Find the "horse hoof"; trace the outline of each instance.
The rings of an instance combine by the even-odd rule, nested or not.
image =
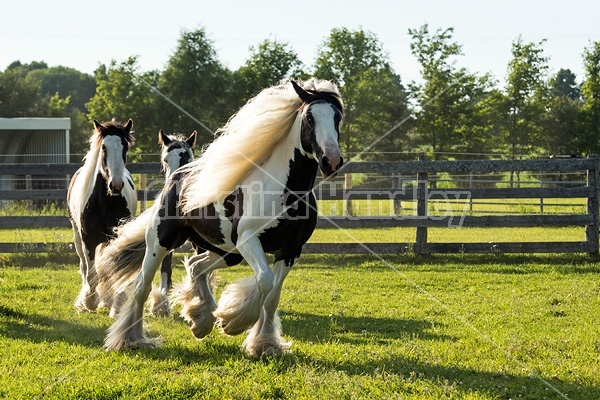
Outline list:
[[[208,335],[213,329],[215,324],[215,320],[211,313],[208,316],[199,321],[190,321],[190,329],[193,335],[198,339],[202,339]]]

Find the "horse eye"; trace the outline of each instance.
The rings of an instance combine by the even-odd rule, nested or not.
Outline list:
[[[307,122],[310,124],[314,124],[314,119],[312,115],[310,114],[308,114],[306,120],[307,118]]]

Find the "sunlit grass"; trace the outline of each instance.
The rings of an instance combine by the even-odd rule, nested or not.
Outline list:
[[[583,255],[539,256],[467,255],[445,256],[388,256],[385,262],[369,256],[332,255],[304,256],[287,278],[279,306],[285,338],[293,341],[291,354],[255,362],[242,356],[240,347],[243,337],[225,337],[215,330],[203,341],[195,340],[181,318],[145,318],[150,335],[164,338],[161,349],[109,353],[101,349],[106,329],[112,322],[105,309],[93,314],[76,314],[73,304],[80,285],[76,263],[50,262],[42,255],[31,264],[0,268],[0,391],[0,398],[41,398],[56,399],[100,398],[171,398],[390,399],[541,399],[545,398],[600,399],[600,333],[595,322],[600,312],[598,265]],[[234,280],[251,274],[250,268],[244,265],[219,272],[217,293]],[[175,263],[176,281],[183,274],[179,262]]]

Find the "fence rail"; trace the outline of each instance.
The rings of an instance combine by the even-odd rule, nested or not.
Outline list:
[[[416,241],[411,243],[308,243],[303,250],[307,253],[371,253],[390,254],[411,251],[418,254],[441,253],[525,253],[556,252],[561,253],[580,252],[599,254],[599,231],[600,159],[593,156],[588,158],[525,160],[428,161],[423,159],[409,162],[370,162],[348,163],[343,170],[345,184],[322,186],[315,191],[318,199],[341,201],[345,203],[346,216],[319,217],[318,228],[344,228],[411,227],[416,229]],[[571,242],[432,243],[428,241],[428,228],[483,227],[558,227],[577,226],[585,228],[586,241]],[[539,199],[543,207],[543,198],[580,198],[586,201],[586,213],[570,213],[563,215],[493,215],[475,216],[458,213],[447,213],[443,215],[433,215],[429,213],[429,202],[482,199]],[[431,176],[441,174],[498,173],[502,172],[571,173],[582,173],[586,178],[579,186],[574,182],[569,182],[569,187],[553,186],[548,182],[542,182],[543,187],[508,187],[439,189],[431,187]],[[377,200],[408,201],[416,203],[416,215],[364,216],[352,216],[352,200],[373,201]],[[0,175],[30,176],[39,175],[69,175],[74,173],[80,164],[0,164]],[[69,219],[63,216],[0,216],[0,228],[70,227]],[[66,189],[31,189],[27,190],[0,190],[0,205],[3,200],[65,200]],[[391,174],[396,187],[371,189],[352,186],[352,174]],[[65,244],[49,243],[0,243],[0,252],[16,252],[20,251],[43,252]],[[159,163],[138,163],[127,165],[132,174],[160,174]],[[138,190],[138,198],[151,201],[156,195],[158,190]]]

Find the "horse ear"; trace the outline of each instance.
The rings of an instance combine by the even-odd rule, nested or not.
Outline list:
[[[196,142],[197,135],[197,131],[195,129],[186,140],[186,143],[192,148],[195,146]]]
[[[171,143],[171,139],[166,135],[162,129],[160,131],[159,129],[158,142],[161,144],[167,146]]]
[[[102,131],[103,127],[104,128],[102,124],[96,120],[93,121],[95,130]]]
[[[311,95],[301,87],[297,84],[295,80],[291,80],[292,85],[295,91],[303,102],[308,102],[311,97]]]
[[[129,119],[124,127],[125,131],[126,130],[129,134],[131,130],[133,125],[133,122],[131,118],[129,118]]]

